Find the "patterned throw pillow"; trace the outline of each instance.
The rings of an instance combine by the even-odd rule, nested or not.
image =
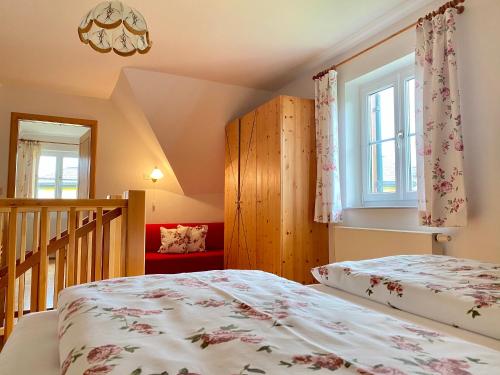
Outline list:
[[[188,227],[169,229],[160,226],[161,238],[161,246],[158,252],[161,253],[185,253],[187,249],[187,235]]]
[[[179,225],[176,227],[179,229],[187,229],[187,251],[188,253],[201,251],[205,251],[206,246],[205,242],[208,230],[208,225],[201,225],[193,227],[186,227]]]

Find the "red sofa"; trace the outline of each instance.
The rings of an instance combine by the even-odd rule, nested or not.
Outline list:
[[[177,224],[146,224],[146,240],[145,247],[146,251],[145,258],[145,268],[146,274],[170,274],[186,272],[192,272],[222,269],[224,268],[224,223],[181,223]],[[206,240],[206,251],[200,252],[181,254],[168,254],[158,253],[161,243],[160,227],[171,228],[176,228],[178,224],[186,226],[208,225],[208,230]]]

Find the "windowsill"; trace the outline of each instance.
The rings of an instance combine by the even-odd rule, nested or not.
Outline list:
[[[417,209],[417,206],[415,205],[373,205],[371,206],[357,206],[345,207],[344,210],[350,210],[369,209]]]

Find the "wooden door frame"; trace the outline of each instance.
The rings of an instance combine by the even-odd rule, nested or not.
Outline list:
[[[47,122],[71,124],[87,127],[91,130],[91,159],[89,175],[89,199],[95,198],[95,186],[96,164],[97,138],[97,126],[98,122],[95,120],[71,118],[66,117],[32,114],[13,112],[11,114],[10,138],[9,149],[8,170],[7,191],[7,198],[15,198],[17,153],[19,132],[19,124],[20,120]]]

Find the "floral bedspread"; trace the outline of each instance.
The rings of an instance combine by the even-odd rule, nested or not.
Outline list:
[[[175,275],[155,275],[109,280],[72,287],[61,291],[58,305],[61,375],[100,375],[109,374],[132,375],[224,375],[332,373],[373,375],[436,374],[446,375],[492,374],[500,368],[500,352],[475,345],[372,311],[293,282],[259,271],[239,271],[229,270]]]
[[[339,262],[313,269],[313,274],[317,280],[323,284],[347,291],[391,306],[402,310],[498,339],[500,339],[500,265],[465,259],[434,255],[402,255],[359,261]]]

